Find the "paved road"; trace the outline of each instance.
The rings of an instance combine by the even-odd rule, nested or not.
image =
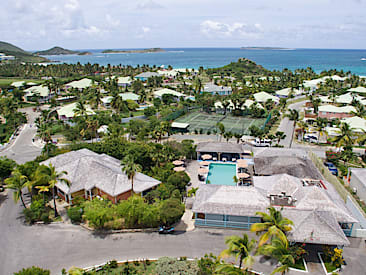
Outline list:
[[[39,114],[32,111],[32,107],[19,110],[27,113],[28,123],[23,126],[21,131],[19,135],[12,144],[10,144],[7,148],[0,152],[0,156],[5,156],[14,160],[18,163],[21,164],[32,160],[40,154],[42,149],[32,144],[32,140],[35,136],[37,132],[37,129],[34,123],[35,119]]]
[[[160,235],[156,233],[135,233],[108,235],[104,236],[94,235],[86,230],[74,225],[55,224],[46,226],[42,225],[27,226],[23,224],[21,214],[22,206],[19,204],[15,206],[12,200],[8,197],[0,207],[0,230],[1,234],[0,243],[0,274],[6,275],[25,267],[35,265],[50,269],[53,274],[59,274],[63,267],[67,269],[73,266],[85,267],[98,264],[114,259],[121,260],[143,258],[155,258],[163,256],[176,256],[199,257],[208,252],[219,254],[225,246],[224,241],[225,236],[239,233],[238,231],[224,230],[207,230],[203,229],[176,235]]]
[[[288,117],[284,117],[281,122],[279,126],[278,131],[281,131],[285,133],[286,134],[286,138],[280,141],[280,145],[282,145],[285,147],[290,147],[291,142],[292,134],[294,130],[294,126],[293,121],[289,120],[289,118]],[[300,111],[301,107],[305,104],[306,101],[301,101],[303,102],[299,102],[291,104],[288,107],[288,109],[294,109]]]

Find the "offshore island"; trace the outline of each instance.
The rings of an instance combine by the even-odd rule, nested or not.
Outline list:
[[[38,51],[33,54],[40,55],[44,55],[42,56],[49,55],[91,55],[92,53],[86,51],[80,52],[82,51],[75,51],[67,49],[57,46],[54,47],[47,50],[39,51]]]
[[[161,48],[148,48],[150,49],[133,50],[110,50],[112,49],[105,50],[101,53],[152,53],[161,52],[165,52],[165,50]]]

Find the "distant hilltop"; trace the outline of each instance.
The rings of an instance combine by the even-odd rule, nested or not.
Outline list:
[[[34,52],[37,55],[77,55],[89,55],[92,53],[88,52],[85,52],[75,51],[67,49],[57,46],[47,50]]]
[[[0,52],[9,56],[14,56],[15,60],[16,61],[30,63],[36,63],[49,62],[49,60],[43,57],[38,56],[30,52],[25,51],[22,49],[16,46],[6,42],[0,41]]]
[[[101,53],[152,53],[161,52],[165,52],[165,50],[161,48],[148,48],[150,49],[134,50],[105,50]]]
[[[248,50],[291,50],[290,48],[274,47],[242,47],[239,49]]]

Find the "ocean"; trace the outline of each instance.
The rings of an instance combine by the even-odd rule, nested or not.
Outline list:
[[[167,48],[165,52],[149,53],[132,53],[110,54],[103,54],[102,50],[92,50],[84,49],[80,51],[90,51],[92,55],[81,56],[75,55],[51,56],[46,56],[51,60],[68,63],[75,63],[79,62],[83,64],[87,63],[105,65],[109,64],[114,65],[122,64],[135,66],[144,64],[168,67],[166,66],[170,65],[175,68],[193,68],[198,69],[201,65],[205,68],[210,68],[219,67],[228,64],[241,58],[247,58],[257,63],[270,70],[281,70],[285,68],[292,70],[309,67],[313,68],[316,72],[320,72],[324,70],[334,69],[348,71],[358,75],[366,75],[366,50],[318,49],[291,49],[287,50],[273,49],[258,49],[254,50],[235,48]]]

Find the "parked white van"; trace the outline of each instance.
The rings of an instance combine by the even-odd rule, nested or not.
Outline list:
[[[257,147],[270,147],[271,145],[271,140],[269,139],[265,139],[255,138],[255,140],[251,141],[251,144]]]

